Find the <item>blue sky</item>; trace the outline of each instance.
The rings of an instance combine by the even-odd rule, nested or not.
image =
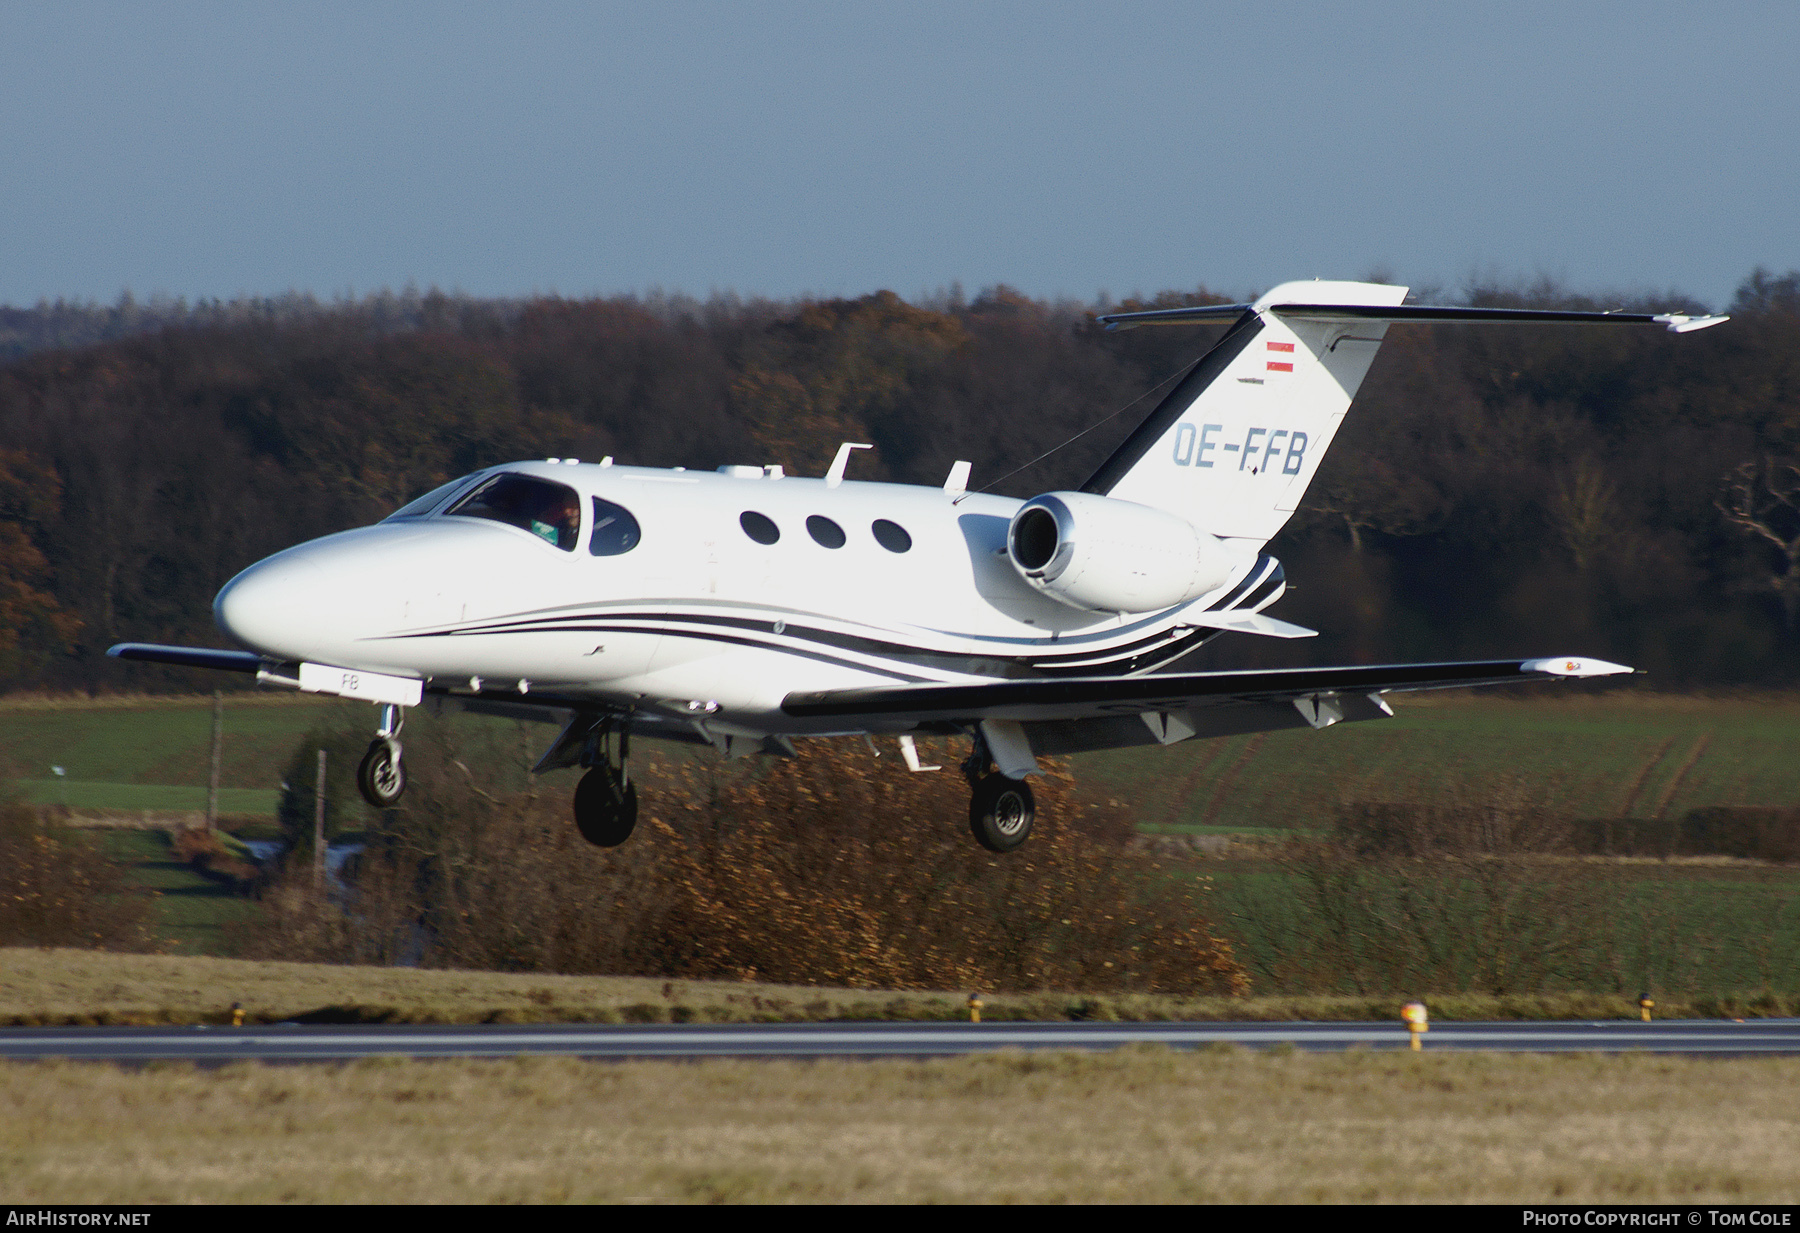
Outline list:
[[[1588,292],[1677,290],[1719,306],[1752,267],[1800,268],[1800,4],[1124,3],[533,3],[49,4],[0,1],[0,304],[59,298],[361,292],[410,283],[482,294],[730,291],[777,297],[1013,285],[1035,296],[1093,297],[1198,285],[1247,294],[1289,278],[1386,275],[1453,293],[1473,278],[1555,278]]]

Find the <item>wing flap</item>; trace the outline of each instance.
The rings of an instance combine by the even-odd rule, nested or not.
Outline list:
[[[1009,720],[1025,722],[1069,720],[1303,699],[1326,694],[1368,694],[1523,683],[1528,681],[1631,673],[1633,669],[1601,660],[1563,657],[1470,662],[1230,671],[1205,673],[1019,680],[940,685],[927,684],[789,694],[782,704],[783,712],[796,718],[864,718],[894,722]]]

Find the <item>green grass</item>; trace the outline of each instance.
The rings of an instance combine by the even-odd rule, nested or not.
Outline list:
[[[54,780],[51,766],[63,766],[69,779],[91,784],[206,785],[209,769],[212,714],[211,698],[159,699],[128,698],[111,705],[15,700],[0,706],[0,772],[28,780]],[[335,701],[290,695],[231,695],[226,698],[221,784],[228,788],[278,790],[281,772],[296,741],[310,727],[344,705]]]
[[[1800,775],[1794,774],[1792,750],[1800,745],[1800,698],[1677,698],[1617,691],[1585,697],[1506,699],[1491,695],[1395,699],[1396,719],[1313,730],[1289,731],[1077,756],[1076,772],[1098,790],[1130,803],[1147,832],[1194,834],[1322,829],[1340,800],[1476,799],[1501,777],[1515,774],[1527,789],[1571,816],[1677,816],[1694,807],[1714,805],[1800,805]],[[203,809],[211,726],[210,699],[130,699],[115,704],[0,701],[0,774],[14,774],[26,799],[81,808]],[[227,698],[221,808],[232,813],[268,812],[294,744],[309,727],[336,714],[356,724],[373,723],[368,707],[289,695],[233,695]],[[63,765],[70,782],[60,784],[48,771]]]
[[[1574,900],[1610,905],[1604,925],[1585,924],[1565,935],[1578,943],[1568,966],[1587,975],[1578,985],[1593,992],[1678,991],[1685,997],[1714,997],[1746,990],[1800,991],[1800,868],[1739,863],[1591,862],[1564,864],[1544,878],[1574,872],[1575,884],[1564,883],[1571,931],[1576,919],[1590,920]],[[1233,940],[1235,953],[1251,972],[1257,993],[1358,993],[1368,970],[1343,963],[1329,974],[1314,970],[1302,978],[1282,979],[1282,952],[1292,954],[1296,939],[1319,933],[1317,900],[1306,894],[1298,874],[1268,863],[1225,861],[1208,866],[1212,884],[1212,905],[1220,930]],[[1446,922],[1441,932],[1477,936],[1483,924],[1471,906],[1467,917]],[[1379,937],[1364,938],[1366,946],[1393,948]],[[1553,979],[1548,988],[1567,987]]]
[[[202,811],[206,808],[207,790],[201,786],[24,779],[14,781],[22,799],[35,804],[62,804],[74,809],[177,811]],[[234,814],[272,814],[276,808],[281,794],[278,789],[220,787],[218,802],[219,812]]]
[[[1800,745],[1800,699],[1692,699],[1619,692],[1583,697],[1510,700],[1478,696],[1424,700],[1394,699],[1395,719],[1185,743],[1164,749],[1111,751],[1078,756],[1076,773],[1104,792],[1133,804],[1144,827],[1178,832],[1329,827],[1335,805],[1344,800],[1478,800],[1508,775],[1536,801],[1576,817],[1675,817],[1697,807],[1717,805],[1800,806],[1800,775],[1795,774],[1793,750]]]
[[[122,829],[85,833],[98,843],[103,851],[126,866],[126,875],[133,884],[156,893],[155,934],[170,954],[217,955],[229,953],[227,927],[257,911],[255,904],[223,884],[202,876],[188,865],[173,858],[168,834],[160,829]]]
[[[1128,802],[1146,832],[1196,835],[1236,833],[1265,837],[1327,829],[1341,800],[1478,800],[1509,775],[1534,802],[1574,817],[1672,817],[1706,805],[1800,805],[1800,781],[1791,752],[1800,745],[1800,697],[1683,698],[1618,691],[1593,695],[1515,699],[1475,695],[1396,699],[1393,720],[1077,756],[1076,773],[1095,790]],[[26,800],[81,809],[195,811],[204,807],[212,700],[200,697],[68,701],[0,700],[0,774],[13,773]],[[1673,939],[1666,968],[1672,980],[1679,964],[1709,988],[1757,988],[1765,971],[1792,971],[1799,946],[1782,920],[1800,887],[1788,870],[1737,871],[1685,865],[1644,869],[1629,910]],[[361,726],[372,719],[370,707],[287,695],[231,695],[226,703],[222,812],[270,815],[286,761],[305,730],[336,715]],[[161,888],[163,932],[184,950],[215,950],[225,922],[248,905],[154,852],[135,851],[135,875]],[[1220,887],[1276,887],[1268,867],[1228,860],[1217,869]],[[1273,891],[1260,897],[1276,911],[1294,896]],[[465,717],[454,722],[478,727],[506,722]],[[68,782],[48,776],[51,764],[66,767]],[[107,842],[128,845],[150,841],[114,835]],[[549,740],[548,728],[519,738]]]

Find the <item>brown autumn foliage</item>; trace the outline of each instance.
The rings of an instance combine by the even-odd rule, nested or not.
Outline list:
[[[1039,301],[998,286],[974,295],[749,301],[733,297],[487,300],[414,292],[325,305],[300,297],[214,306],[0,309],[0,439],[40,512],[21,516],[0,474],[0,602],[41,614],[21,624],[0,615],[2,689],[198,688],[194,670],[107,660],[111,641],[210,642],[212,596],[239,569],[296,542],[371,521],[450,476],[519,457],[570,455],[657,466],[777,463],[816,476],[845,439],[876,445],[852,464],[852,477],[940,485],[954,460],[972,461],[975,484],[1020,497],[1081,485],[1217,331],[1101,331],[1090,313],[1218,300],[1203,287],[1125,304]],[[1728,326],[1675,340],[1659,331],[1394,329],[1294,521],[1271,546],[1296,582],[1279,615],[1323,632],[1314,641],[1222,640],[1196,667],[1475,658],[1568,649],[1633,664],[1665,686],[1791,681],[1800,675],[1800,644],[1791,635],[1800,508],[1741,487],[1746,464],[1779,476],[1800,462],[1800,272],[1755,271],[1739,289]],[[1698,309],[1678,296],[1583,296],[1546,283],[1420,295],[1496,307]]]
[[[875,761],[861,743],[818,741],[793,759],[741,764],[693,761],[650,769],[638,833],[621,849],[594,850],[575,836],[563,795],[497,797],[478,790],[456,759],[408,748],[416,769],[407,805],[363,856],[341,910],[291,880],[265,897],[266,921],[244,945],[256,957],[375,962],[409,961],[452,967],[768,981],[855,987],[1242,993],[1247,976],[1204,916],[1205,881],[1127,851],[1130,824],[1117,806],[1086,800],[1060,765],[1038,782],[1039,819],[1029,844],[1005,858],[986,853],[966,834],[967,791],[954,770],[912,775],[890,757]]]
[[[50,834],[29,807],[13,802],[0,802],[0,944],[144,950],[154,944],[148,922],[153,905],[148,895],[126,883],[121,867],[80,838],[62,841]]]
[[[261,872],[257,865],[232,852],[217,832],[198,826],[179,830],[171,836],[170,851],[173,859],[187,864],[203,876],[239,887],[251,887],[261,878]]]
[[[67,646],[78,633],[83,622],[61,608],[54,593],[55,575],[39,544],[44,528],[61,514],[62,487],[54,471],[25,451],[0,448],[0,673],[19,667],[21,644],[35,636],[38,643],[55,650]]]

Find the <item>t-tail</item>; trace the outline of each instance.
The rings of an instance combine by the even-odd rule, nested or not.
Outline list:
[[[1099,317],[1110,329],[1231,322],[1230,328],[1083,486],[1082,491],[1145,505],[1180,516],[1202,531],[1247,548],[1259,548],[1281,529],[1299,506],[1368,371],[1390,325],[1399,322],[1482,324],[1659,324],[1679,333],[1723,322],[1726,317],[1415,306],[1403,306],[1407,288],[1373,283],[1306,281],[1281,284],[1252,304],[1213,305]]]

